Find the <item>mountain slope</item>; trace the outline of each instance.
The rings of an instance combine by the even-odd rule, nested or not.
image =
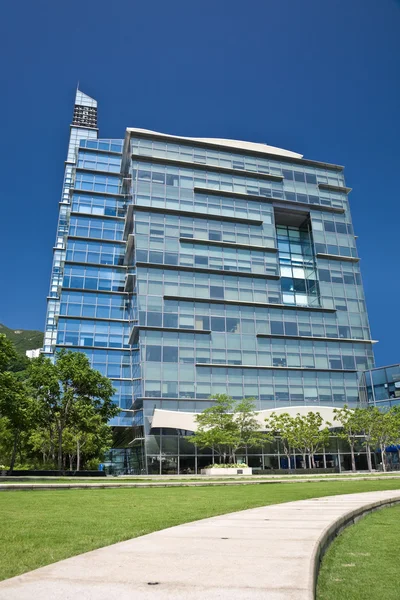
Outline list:
[[[5,334],[8,339],[13,342],[18,353],[19,353],[25,356],[25,351],[32,349],[41,348],[43,344],[43,333],[39,331],[33,330],[23,330],[19,329],[13,330],[9,328],[2,324],[0,324],[0,334]]]

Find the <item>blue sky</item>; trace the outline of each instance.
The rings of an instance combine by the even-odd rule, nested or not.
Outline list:
[[[400,362],[399,275],[399,239],[400,79],[400,3],[395,0],[171,0],[116,0],[70,0],[66,2],[20,0],[2,4],[0,24],[0,129],[2,136],[0,151],[2,209],[0,219],[0,322],[12,327],[44,329],[45,310],[63,172],[75,88],[79,79],[81,90],[99,100],[100,137],[122,138],[128,125],[184,135],[233,138],[263,142],[297,151],[309,158],[346,165],[346,183],[354,189],[350,197],[373,336],[381,342],[375,346],[378,365]]]

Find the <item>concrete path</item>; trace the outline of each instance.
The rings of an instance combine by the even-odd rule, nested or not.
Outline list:
[[[312,600],[320,554],[339,530],[368,510],[400,501],[400,490],[352,494],[300,501],[252,509],[211,518],[167,529],[80,555],[5,581],[0,583],[0,600],[221,600]]]

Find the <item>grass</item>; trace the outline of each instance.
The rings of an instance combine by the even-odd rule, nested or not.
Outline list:
[[[340,534],[328,550],[323,560],[318,582],[317,593],[317,600],[399,600],[400,596],[399,585],[399,574],[397,552],[400,536],[400,505],[372,513]]]
[[[393,480],[347,481],[336,482],[328,481],[320,482],[252,486],[187,488],[146,488],[86,490],[14,491],[0,493],[0,512],[1,516],[0,537],[0,579],[8,578],[62,559],[97,548],[182,523],[235,511],[271,504],[323,496],[389,489],[400,489],[400,481]]]

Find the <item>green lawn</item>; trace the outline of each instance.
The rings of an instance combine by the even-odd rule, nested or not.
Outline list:
[[[182,523],[221,514],[270,504],[330,495],[389,489],[400,489],[400,481],[393,480],[375,481],[356,481],[351,479],[342,482],[326,481],[321,482],[228,487],[172,488],[30,491],[13,491],[0,493],[0,513],[1,517],[0,536],[0,579],[4,579],[76,554]]]
[[[318,582],[317,595],[317,600],[400,600],[399,570],[397,554],[400,538],[400,505],[389,508],[383,509],[366,516],[361,521],[342,532],[328,550],[323,560]]]

